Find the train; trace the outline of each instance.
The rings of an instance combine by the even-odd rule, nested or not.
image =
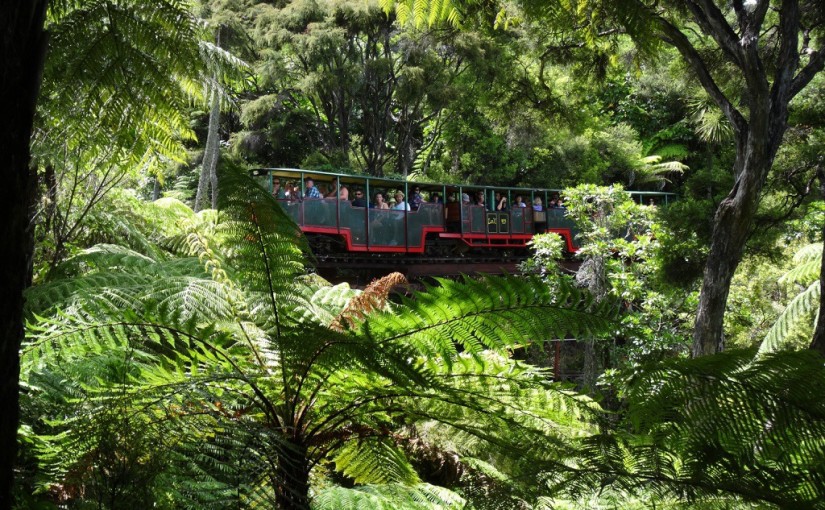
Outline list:
[[[480,257],[508,259],[527,257],[529,241],[538,233],[554,232],[563,238],[567,253],[573,254],[579,249],[576,224],[565,215],[561,190],[537,188],[415,182],[385,178],[286,168],[258,168],[250,171],[252,177],[273,194],[280,205],[300,227],[317,257],[339,260],[367,260],[371,258],[408,257],[443,259]],[[674,199],[673,193],[629,191],[633,199],[646,204],[652,201],[665,205]],[[388,208],[379,208],[379,196],[399,199]]]

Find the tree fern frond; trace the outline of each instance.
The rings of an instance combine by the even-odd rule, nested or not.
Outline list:
[[[310,252],[298,227],[278,204],[271,194],[264,189],[248,176],[236,171],[228,170],[220,173],[221,188],[219,206],[221,216],[220,231],[228,256],[228,261],[249,290],[272,296],[278,293],[288,294],[294,280],[302,271]]]
[[[597,304],[585,293],[564,284],[552,292],[540,278],[521,279],[489,277],[479,281],[465,279],[461,282],[439,280],[440,287],[431,287],[413,300],[405,300],[403,308],[371,316],[360,326],[362,334],[368,335],[380,344],[388,342],[411,342],[427,356],[449,360],[456,355],[455,344],[459,344],[467,352],[475,354],[487,349],[496,349],[534,342],[542,342],[556,338],[574,337],[584,333],[595,334],[606,330],[617,310],[607,302]]]
[[[779,283],[784,284],[791,284],[798,283],[806,285],[812,281],[818,279],[821,265],[821,257],[814,260],[808,260],[798,263],[798,265],[787,272],[780,278]]]
[[[804,320],[809,319],[814,311],[818,310],[821,291],[821,286],[818,278],[802,292],[796,295],[779,316],[771,327],[759,347],[758,354],[763,354],[779,350],[792,328],[800,324]],[[820,262],[816,262],[817,270]]]
[[[312,501],[312,510],[359,510],[368,508],[374,510],[424,510],[461,509],[466,507],[466,501],[456,493],[444,488],[428,484],[407,485],[399,484],[385,484],[383,485],[370,485],[352,488],[336,487],[323,490]]]
[[[804,246],[798,250],[794,255],[793,261],[798,264],[799,263],[815,260],[816,261],[821,260],[823,247],[821,243],[812,243]]]
[[[370,283],[363,292],[349,301],[346,307],[335,319],[330,326],[333,330],[343,330],[345,324],[349,327],[353,327],[357,321],[363,320],[367,315],[375,311],[384,309],[387,303],[387,299],[390,291],[396,286],[408,283],[407,280],[401,273],[394,272],[385,276]]]
[[[381,438],[367,438],[360,441],[350,441],[337,451],[332,459],[338,471],[351,478],[359,485],[372,484],[401,483],[407,485],[413,485],[420,482],[418,476],[402,451],[385,439]]]
[[[578,493],[606,485],[632,493],[652,491],[664,498],[699,498],[723,495],[795,508],[820,508],[825,492],[825,466],[821,461],[825,452],[825,399],[818,388],[825,384],[825,369],[820,356],[811,352],[782,352],[753,360],[753,351],[739,351],[688,360],[676,360],[644,368],[632,377],[627,393],[629,434],[603,434],[583,439],[581,457],[567,464],[567,471],[558,481],[557,489]]]

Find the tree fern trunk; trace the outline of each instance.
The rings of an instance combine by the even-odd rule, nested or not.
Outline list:
[[[277,454],[276,488],[275,486],[277,508],[281,510],[309,510],[309,461],[307,457],[307,450],[304,445],[291,441],[280,447]]]
[[[215,208],[217,199],[217,176],[216,172],[218,159],[219,142],[220,99],[216,84],[215,84],[211,94],[211,105],[207,138],[195,203],[195,212],[199,211],[206,207],[207,203],[211,203],[211,207]],[[210,187],[212,192],[211,201],[207,199]]]
[[[209,132],[207,140],[207,149],[211,154],[209,161],[208,169],[211,186],[211,205],[213,209],[217,209],[218,194],[219,192],[217,172],[217,166],[219,161],[220,145],[220,95],[217,88],[213,93],[209,124]]]
[[[34,0],[26,2],[5,2],[0,10],[0,28],[2,32],[0,94],[4,116],[0,128],[0,139],[3,145],[0,150],[0,219],[0,280],[3,286],[0,300],[0,510],[11,509],[17,446],[17,431],[19,423],[19,350],[23,336],[23,292],[31,281],[31,259],[33,248],[33,230],[32,211],[36,186],[36,174],[30,167],[30,153],[29,148],[36,102],[40,85],[46,45],[46,35],[43,29],[47,4],[46,0]]]
[[[208,150],[208,140],[207,142],[204,155],[202,162],[201,168],[195,200],[193,209],[196,213],[203,209],[208,195],[210,182],[207,162]]]
[[[219,135],[220,119],[220,95],[217,73],[213,78],[212,89],[210,95],[210,111],[207,137],[194,209],[197,212],[203,209],[208,201],[212,208],[217,208],[218,190],[217,165],[219,157],[220,139]],[[220,26],[216,31],[216,46],[220,48]],[[211,186],[211,201],[206,199]]]

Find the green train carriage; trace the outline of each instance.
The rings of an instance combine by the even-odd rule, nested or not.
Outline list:
[[[276,182],[281,185],[276,199],[309,238],[314,250],[320,254],[335,253],[417,254],[446,257],[474,252],[496,256],[526,250],[528,241],[538,232],[555,232],[565,240],[566,250],[572,254],[578,250],[576,225],[565,215],[565,208],[547,208],[554,196],[561,196],[561,190],[469,185],[420,183],[382,178],[295,169],[270,168],[252,170],[251,174],[265,188],[272,191]],[[375,209],[373,201],[376,193],[392,195],[399,191],[404,194],[404,200],[409,204],[416,187],[429,199],[408,210]],[[630,192],[636,200],[646,201],[652,198],[666,204],[672,199],[672,193]],[[506,197],[509,207],[503,211],[490,210],[496,191]],[[312,179],[325,198],[306,198],[306,179]],[[462,202],[462,195],[483,196],[487,205]],[[355,190],[362,192],[366,199],[364,206],[353,205]],[[527,207],[512,207],[517,195],[524,199]],[[349,197],[340,200],[338,193],[346,187]],[[436,195],[441,198],[440,204],[431,201]],[[542,210],[533,210],[538,199]]]

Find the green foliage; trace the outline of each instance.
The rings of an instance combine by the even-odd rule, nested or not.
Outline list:
[[[334,487],[321,491],[313,501],[312,510],[358,510],[366,508],[381,510],[392,510],[459,509],[466,508],[466,501],[455,493],[441,487],[425,484],[414,485],[390,484],[384,484],[375,486],[364,486],[353,488]]]
[[[647,494],[658,500],[687,500],[703,507],[709,502],[755,502],[785,508],[823,508],[825,482],[822,461],[825,432],[825,402],[817,388],[825,382],[821,356],[811,352],[773,354],[753,362],[754,351],[731,352],[689,360],[675,360],[646,367],[631,377],[625,392],[627,404],[626,429],[588,438],[578,460],[568,462],[569,472],[562,471],[551,483],[577,497],[592,493],[595,488],[609,488],[628,495]]]
[[[561,269],[557,263],[563,256],[566,244],[563,238],[557,234],[554,233],[536,234],[528,244],[532,251],[532,255],[529,259],[522,263],[520,267],[521,271],[528,273],[539,273],[543,276],[559,275]]]
[[[584,259],[575,279],[579,285],[586,286],[597,296],[611,296],[624,304],[621,329],[616,333],[622,345],[613,347],[615,357],[619,359],[609,369],[624,365],[634,365],[682,352],[686,341],[686,326],[690,321],[688,310],[692,303],[690,296],[670,288],[657,277],[657,255],[660,248],[658,231],[661,227],[657,221],[658,207],[638,204],[618,185],[607,188],[590,185],[582,185],[565,191],[567,214],[578,224],[581,247],[577,255]],[[608,380],[613,377],[611,369],[607,373]]]
[[[72,495],[92,483],[113,483],[110,474],[85,467],[91,451],[116,451],[128,437],[116,436],[104,445],[100,425],[121,415],[130,416],[140,445],[157,440],[162,452],[137,455],[146,461],[125,470],[133,477],[144,467],[151,474],[153,497],[170,505],[217,505],[229,495],[271,506],[305,505],[309,483],[329,470],[364,486],[354,490],[334,489],[320,504],[379,500],[397,492],[402,501],[459,502],[449,493],[421,486],[405,449],[415,428],[428,423],[444,432],[431,438],[433,449],[446,448],[468,459],[478,457],[512,473],[524,472],[529,457],[552,457],[572,439],[594,432],[599,407],[587,398],[548,383],[546,372],[508,359],[508,351],[528,342],[606,329],[614,312],[608,301],[595,305],[584,293],[563,285],[551,293],[540,279],[495,278],[445,282],[397,305],[369,304],[346,286],[329,287],[325,282],[303,275],[304,256],[295,226],[266,191],[241,174],[225,174],[218,223],[201,222],[191,213],[167,202],[167,212],[182,214],[179,233],[168,231],[162,243],[184,256],[149,256],[122,247],[100,246],[77,255],[64,266],[66,278],[32,290],[30,342],[22,353],[32,394],[61,403],[47,412],[27,415],[45,444],[39,455],[45,485],[62,483]],[[41,382],[70,377],[82,382],[65,398],[66,389]],[[161,479],[151,466],[171,462],[177,467]],[[70,474],[85,468],[97,478],[71,479]],[[193,500],[200,487],[208,490]]]
[[[793,329],[804,324],[803,331],[812,333],[814,324],[817,319],[821,294],[820,271],[822,260],[822,244],[812,244],[801,247],[793,257],[794,267],[788,271],[780,278],[779,283],[787,286],[796,288],[796,294],[787,305],[768,331],[759,347],[759,353],[763,354],[783,349],[791,338]],[[805,335],[806,340],[811,336]]]

